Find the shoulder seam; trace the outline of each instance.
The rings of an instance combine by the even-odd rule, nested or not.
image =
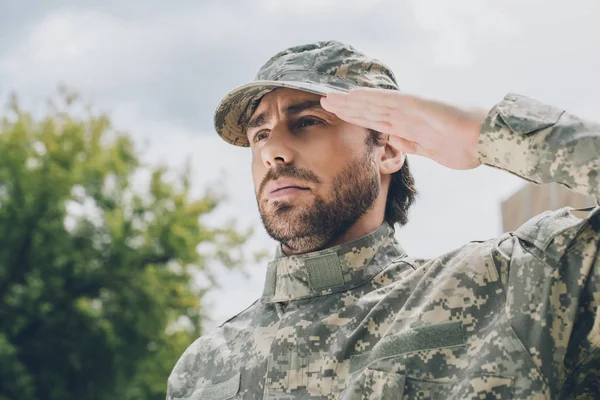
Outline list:
[[[391,264],[395,262],[404,263],[410,266],[413,270],[414,271],[417,269],[414,264],[414,263],[408,261],[404,259],[406,257],[402,256],[404,258],[398,258],[394,260],[389,264]]]
[[[236,314],[232,316],[217,326],[220,328],[227,323],[231,321],[237,317],[241,314],[249,309],[261,299],[258,299],[256,300],[248,306]]]

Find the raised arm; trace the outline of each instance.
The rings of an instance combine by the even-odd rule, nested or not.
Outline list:
[[[562,110],[516,94],[509,94],[498,104],[489,111],[481,109],[469,109],[392,90],[374,89],[356,89],[347,94],[333,93],[322,99],[322,106],[346,121],[390,135],[389,144],[408,154],[422,155],[452,169],[471,169],[483,164],[506,170],[532,182],[541,183],[557,182],[581,193],[600,199],[600,124],[583,120]]]
[[[515,174],[529,181],[540,184],[556,182],[582,194],[593,196],[600,202],[600,124],[584,120],[561,109],[549,106],[530,98],[510,93],[488,113],[480,131],[478,152],[480,162]]]
[[[466,109],[392,91],[362,90],[345,94],[335,94],[322,101],[323,106],[346,121],[389,134],[389,143],[407,153],[422,155],[450,168],[466,169],[485,164],[508,171],[532,182],[541,183],[557,182],[581,193],[600,198],[600,125],[586,121],[562,110],[516,94],[510,94],[488,112]],[[506,277],[505,284],[508,293],[505,312],[514,330],[526,349],[535,355],[532,359],[538,370],[542,373],[556,398],[595,398],[600,390],[600,208],[596,206],[585,219],[576,218],[567,209],[543,213],[523,225],[512,234],[517,240],[506,239],[502,256],[507,260],[499,265],[500,275]]]

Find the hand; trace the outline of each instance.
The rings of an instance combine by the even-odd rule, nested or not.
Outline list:
[[[321,104],[324,109],[335,114],[342,120],[390,135],[388,143],[404,153],[420,155],[429,158],[444,166],[458,170],[471,169],[480,165],[477,152],[480,128],[488,112],[483,110],[471,110],[450,105],[434,100],[426,99],[392,90],[364,88],[352,90],[348,93],[330,93],[321,99]]]

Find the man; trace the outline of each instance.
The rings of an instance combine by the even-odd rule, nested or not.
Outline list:
[[[405,154],[420,154],[452,169],[469,169],[485,163],[538,183],[556,182],[600,199],[600,126],[523,96],[510,94],[489,112],[464,109],[399,92],[393,73],[383,64],[342,43],[330,41],[291,48],[274,56],[260,69],[256,81],[236,89],[226,96],[215,113],[216,130],[228,143],[250,147],[257,202],[266,231],[280,243],[274,260],[267,265],[263,297],[205,337],[200,338],[183,354],[169,378],[168,399],[503,399],[598,398],[600,394],[600,208],[589,209],[586,219],[576,218],[568,208],[541,214],[515,231],[485,242],[473,242],[433,260],[411,259],[394,238],[394,223],[404,224],[415,191]]]

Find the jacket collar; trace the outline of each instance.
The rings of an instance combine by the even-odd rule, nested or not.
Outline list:
[[[395,238],[393,227],[384,222],[378,229],[354,241],[326,249],[301,255],[284,256],[280,243],[277,248],[275,259],[268,264],[266,279],[262,297],[262,303],[281,302],[325,295],[350,289],[365,283],[373,278],[394,260],[405,256],[405,252]]]

